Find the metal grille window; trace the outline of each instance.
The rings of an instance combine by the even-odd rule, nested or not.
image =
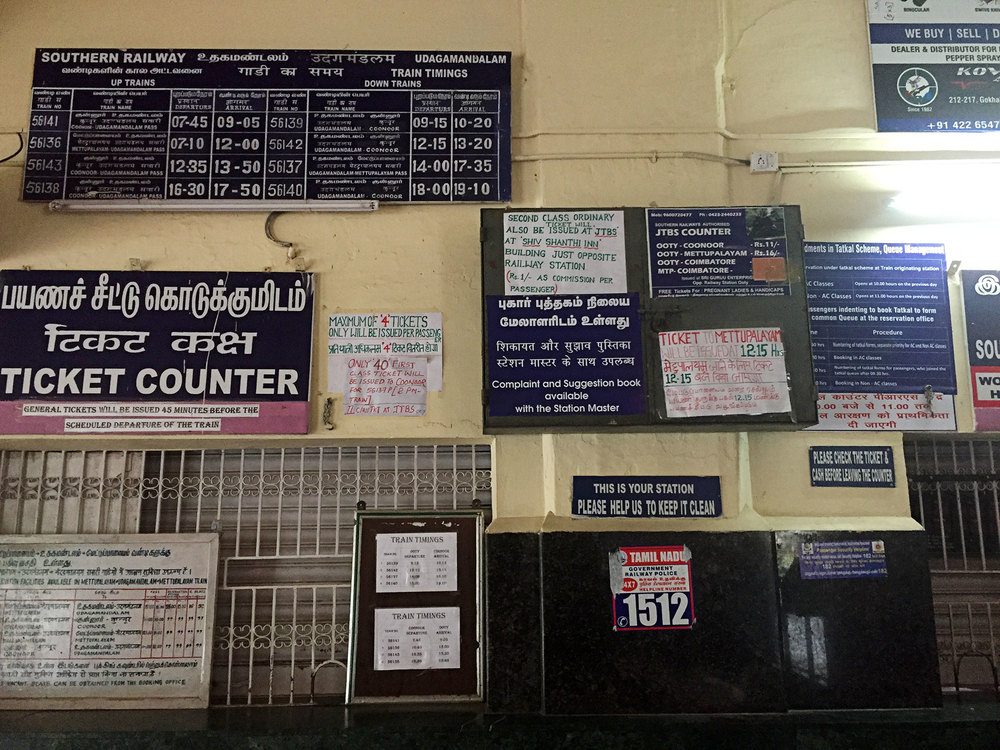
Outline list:
[[[220,704],[306,703],[345,693],[354,515],[358,506],[374,510],[436,510],[491,506],[491,453],[488,445],[431,445],[199,451],[5,451],[0,457],[0,533],[178,533],[217,531],[220,536],[220,564],[213,657],[212,702]]]
[[[978,436],[970,439],[955,438],[920,440],[907,440],[904,444],[912,514],[927,530],[942,682],[947,689],[954,689],[959,696],[966,690],[993,690],[1000,699],[997,670],[1000,665],[1000,441]]]

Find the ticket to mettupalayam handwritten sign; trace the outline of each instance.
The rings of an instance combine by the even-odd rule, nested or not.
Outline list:
[[[784,413],[791,410],[781,331],[776,327],[717,329],[660,332],[659,337],[662,376],[667,417],[722,416],[740,414]]]

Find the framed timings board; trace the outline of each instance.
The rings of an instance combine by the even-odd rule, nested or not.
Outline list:
[[[442,513],[409,513],[359,512],[356,523],[352,602],[348,702],[357,703],[407,699],[417,701],[476,700],[482,699],[482,557],[483,515],[477,511]]]

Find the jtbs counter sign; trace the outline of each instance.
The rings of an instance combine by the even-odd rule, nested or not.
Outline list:
[[[167,432],[300,433],[307,432],[313,295],[313,276],[298,273],[0,271],[0,430],[6,433],[159,433]]]

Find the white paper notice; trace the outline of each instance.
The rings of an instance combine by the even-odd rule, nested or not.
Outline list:
[[[564,294],[606,294],[627,292],[624,234],[624,215],[622,211],[561,211],[504,213],[504,259],[505,295]]]
[[[409,608],[375,609],[375,671],[422,669],[456,669],[460,667],[460,607],[439,607],[435,608]]]
[[[424,416],[426,412],[427,380],[427,360],[423,358],[395,357],[351,357],[348,364],[347,378],[344,388],[344,415],[395,416]]]
[[[924,394],[909,394],[821,393],[817,402],[818,414],[818,424],[807,429],[829,431],[955,431],[956,427],[954,396],[935,393],[930,411]]]
[[[457,532],[437,532],[433,533],[376,534],[377,567],[376,572],[376,593],[457,591]]]
[[[428,360],[428,390],[440,391],[442,387],[442,366],[443,336],[442,313],[354,313],[334,314],[329,317],[328,362],[328,391],[339,392],[344,384],[351,357],[394,356],[423,357]]]
[[[660,350],[667,417],[691,417],[745,414],[783,413],[791,410],[780,328],[774,327],[719,329],[663,332],[659,334]]]

